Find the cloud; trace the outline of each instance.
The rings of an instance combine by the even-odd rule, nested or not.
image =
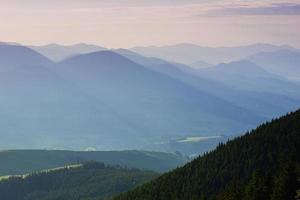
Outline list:
[[[248,44],[254,42],[286,43],[299,46],[299,28],[300,21],[299,12],[300,0],[172,0],[84,0],[0,0],[0,20],[1,28],[0,37],[4,40],[38,44],[45,43],[58,42],[69,44],[78,42],[97,43],[107,46],[118,47],[125,47],[139,45],[160,45],[184,42],[200,43],[204,45],[217,45]]]
[[[285,2],[271,3],[267,1],[266,1],[261,4],[250,3],[240,4],[235,4],[228,6],[224,6],[224,7],[213,10],[210,11],[209,14],[216,15],[300,15],[300,2],[295,3],[291,2]]]
[[[203,16],[246,15],[300,15],[300,0],[235,0],[155,0],[151,1],[141,0],[116,0],[106,1],[88,0],[84,1],[78,0],[47,0],[43,1],[33,0],[29,0],[25,2],[18,0],[3,0],[4,2],[0,8],[1,13],[15,13],[19,15],[23,13],[46,13],[55,15],[55,13],[69,14],[71,13],[79,15],[92,14],[102,14],[105,16],[113,15],[119,18],[119,16],[124,19],[129,15],[138,18],[143,17],[156,19],[172,18],[181,19],[186,17]]]

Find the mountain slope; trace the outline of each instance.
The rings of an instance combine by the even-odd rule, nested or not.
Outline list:
[[[170,63],[160,59],[149,57],[144,57],[136,53],[126,50],[116,50],[116,52],[137,63],[146,67],[149,69],[165,74],[173,78],[183,82],[197,89],[201,90],[239,106],[255,112],[259,115],[270,119],[274,118],[299,107],[300,84],[287,81],[280,77],[270,73],[262,68],[248,61],[238,61],[225,64],[221,64],[207,69],[193,69],[188,66],[176,63]]]
[[[162,150],[156,148],[155,143],[165,140],[176,139],[186,136],[199,136],[219,135],[233,133],[238,133],[255,125],[265,118],[230,103],[206,92],[194,88],[189,85],[158,72],[148,69],[112,52],[104,51],[73,57],[57,64],[48,65],[49,60],[30,63],[25,62],[22,57],[28,51],[35,57],[44,58],[37,53],[25,47],[11,47],[6,45],[8,49],[13,48],[19,51],[8,51],[6,70],[0,73],[0,113],[1,137],[0,145],[2,149],[46,148],[51,149],[56,148],[81,150],[90,147],[100,150],[148,149]],[[21,62],[15,66],[16,60]],[[237,117],[237,113],[248,113],[242,114]]]
[[[94,199],[101,200],[108,199],[114,195],[128,190],[157,176],[156,173],[149,171],[142,171],[134,169],[127,169],[116,167],[105,166],[104,164],[89,162],[82,165],[75,165],[65,168],[55,169],[48,171],[36,173],[21,177],[12,177],[8,179],[0,180],[0,192],[2,200],[57,200]]]
[[[250,114],[236,117],[236,112],[242,109],[216,97],[200,90],[197,90],[182,82],[161,73],[158,73],[143,66],[137,64],[115,53],[107,51],[98,52],[71,58],[60,63],[57,68],[57,73],[77,85],[83,90],[96,97],[110,107],[114,109],[120,116],[126,115],[128,122],[139,130],[143,130],[144,136],[151,135],[156,135],[164,132],[164,135],[183,135],[188,132],[205,132],[209,134],[214,132],[225,133],[227,128],[236,126],[240,123],[245,124],[255,122],[259,117]],[[224,130],[211,130],[204,128],[206,124],[212,124],[224,124]]]
[[[237,134],[254,126],[266,119],[288,111],[292,109],[291,102],[284,97],[276,95],[243,92],[229,88],[217,82],[197,77],[183,71],[183,66],[154,58],[145,58],[129,51],[123,50],[122,53],[135,61],[130,60],[113,52],[103,51],[72,57],[57,64],[53,63],[36,52],[24,47],[5,45],[10,51],[6,51],[7,56],[3,58],[7,64],[0,67],[5,68],[0,74],[0,121],[2,138],[0,144],[2,149],[47,148],[72,149],[81,150],[90,147],[100,150],[146,149],[161,151],[167,149],[157,144],[176,140],[186,137],[201,137]],[[27,63],[27,52],[30,52],[32,59]],[[123,140],[122,145],[116,141]]]
[[[188,64],[188,65],[196,62],[200,60],[209,63],[213,64],[217,64],[223,62],[230,62],[243,59],[260,52],[270,52],[285,49],[295,51],[300,51],[296,49],[289,46],[278,46],[267,44],[256,44],[244,46],[228,47],[205,47],[197,45],[191,44],[177,44],[179,45],[174,45],[158,47],[154,46],[144,47],[136,47],[129,50],[131,50],[145,56],[161,58],[170,61]]]
[[[50,44],[42,46],[30,46],[30,48],[31,48],[48,58],[54,61],[60,61],[62,60],[76,55],[89,53],[98,51],[105,50],[105,48],[100,46],[92,45],[82,43],[80,44],[76,44],[67,46],[63,45],[55,44]]]
[[[203,61],[196,61],[198,62],[191,63],[190,66],[196,69],[200,69],[205,68],[213,67],[213,65]]]
[[[32,50],[29,48],[23,46],[15,45],[2,44],[4,43],[0,44],[0,72],[1,72],[13,69],[17,67],[24,66],[48,66],[52,64],[52,62],[45,57]]]
[[[206,78],[228,87],[235,91],[241,91],[233,95],[222,95],[235,104],[261,114],[270,118],[279,116],[291,110],[297,109],[300,105],[299,103],[300,95],[300,84],[286,80],[282,77],[270,73],[261,67],[249,61],[244,60],[224,64],[220,64],[214,67],[206,69],[200,69],[195,72],[201,78]],[[225,93],[231,94],[230,91]]]
[[[293,199],[296,195],[296,191],[300,186],[297,182],[297,175],[299,178],[300,156],[300,110],[262,125],[249,133],[219,146],[216,150],[198,158],[184,166],[166,174],[132,191],[115,198],[116,200],[153,199],[212,199],[257,199]]]
[[[20,175],[58,167],[80,162],[93,161],[101,162],[110,165],[116,165],[133,168],[144,169],[161,172],[169,170],[182,165],[187,161],[187,158],[176,154],[164,153],[160,152],[138,151],[75,151],[53,150],[9,150],[9,151],[0,151],[0,162],[2,163],[0,167],[0,176],[13,175]]]
[[[129,129],[127,123],[115,115],[113,111],[100,101],[93,97],[86,94],[75,86],[62,78],[47,67],[39,66],[24,66],[0,73],[0,106],[2,111],[0,116],[1,122],[1,139],[0,143],[2,149],[39,148],[54,148],[58,147],[67,148],[84,149],[88,147],[97,147],[100,137],[93,134],[98,132],[100,127],[106,130],[111,130],[111,132],[122,132]],[[118,128],[111,124],[119,124]],[[108,149],[104,145],[103,148]]]
[[[288,50],[278,50],[280,51],[270,52],[262,52],[249,57],[248,59],[264,68],[266,70],[272,73],[280,75],[285,77],[288,79],[296,81],[300,81],[300,52],[296,52]]]
[[[178,67],[175,63],[171,63],[166,61],[165,60],[153,57],[145,57],[139,54],[129,50],[125,49],[118,49],[113,51],[115,52],[140,65],[145,67],[153,71],[159,72],[161,73],[169,76],[176,79],[181,80],[180,77],[183,76],[187,76],[187,79],[192,79],[192,77],[184,72],[183,69],[188,70],[185,68],[189,68],[188,66],[184,66],[184,67],[178,65]]]
[[[201,76],[218,81],[224,83],[233,87],[248,91],[260,91],[272,93],[276,94],[282,94],[287,96],[296,97],[300,97],[299,90],[300,84],[295,83],[288,81],[283,77],[271,73],[262,67],[257,65],[252,62],[246,60],[242,60],[229,63],[224,63],[208,69],[202,69],[198,70],[198,74],[203,75]]]
[[[189,86],[162,74],[147,69],[117,54],[106,51],[77,56],[66,60],[56,65],[45,59],[38,62],[26,63],[22,56],[29,52],[34,55],[31,57],[44,58],[28,48],[5,45],[9,49],[18,49],[6,52],[7,70],[0,72],[0,106],[1,110],[0,121],[2,131],[0,144],[2,149],[29,148],[55,148],[84,149],[91,147],[101,150],[114,149],[153,149],[154,143],[166,138],[176,138],[188,135],[218,135],[241,131],[250,127],[263,119],[254,114],[250,114],[236,117],[236,113],[247,113],[244,110],[212,95],[196,90]],[[117,140],[123,140],[122,144],[118,144]],[[21,62],[14,66],[16,60]]]

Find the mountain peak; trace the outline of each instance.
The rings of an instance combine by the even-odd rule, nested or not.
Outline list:
[[[105,50],[105,48],[100,46],[83,43],[81,43],[70,45],[64,45],[53,43],[42,46],[33,46],[29,47],[31,48],[45,56],[54,61],[61,61],[67,58],[68,58],[72,57],[76,55],[89,53],[98,51]]]
[[[43,66],[50,65],[53,63],[51,61],[42,55],[35,51],[31,49],[24,46],[13,45],[7,44],[1,44],[0,47],[0,61],[1,71],[13,68],[20,66],[33,65],[39,65]]]
[[[141,69],[145,70],[146,68],[143,67],[117,53],[111,51],[105,50],[103,51],[99,51],[80,55],[74,56],[70,58],[64,60],[59,63],[60,66],[67,66],[67,68],[71,67],[69,68],[77,67],[83,70],[86,67],[90,67],[96,69],[100,69],[100,68],[113,70],[111,69],[119,70],[124,69],[122,70],[128,69],[126,70],[132,71],[129,69],[134,69],[134,68],[139,70]]]
[[[96,60],[101,60],[101,62],[103,58],[104,60],[115,59],[123,59],[127,60],[127,59],[119,54],[115,53],[111,51],[105,50],[101,51],[98,51],[85,54],[79,55],[74,56],[63,61],[61,62],[68,62],[74,60],[87,60],[91,61]]]

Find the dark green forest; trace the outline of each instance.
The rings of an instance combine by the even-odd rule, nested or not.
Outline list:
[[[75,163],[82,163],[88,161],[95,161],[111,165],[119,165],[125,167],[142,169],[160,172],[165,172],[183,165],[188,161],[187,157],[184,157],[178,154],[159,152],[131,150],[117,151],[77,151],[55,150],[9,150],[5,151],[0,151],[0,176],[11,175],[20,175],[63,166]]]
[[[216,149],[171,172],[165,174],[131,191],[114,198],[114,200],[202,200],[291,200],[300,199],[300,110],[279,118],[267,123],[263,124],[254,130],[248,132],[243,136],[237,138],[224,144],[220,144]]]
[[[153,178],[157,177],[157,173],[149,171],[144,171],[136,169],[127,169],[116,166],[106,166],[102,163],[88,162],[78,166],[59,169],[36,173],[31,174],[24,177],[18,176],[12,177],[0,181],[0,199],[3,200],[97,200],[108,199],[115,195],[126,191]]]
[[[129,169],[119,166],[107,166],[101,163],[93,162],[88,162],[70,167],[34,173],[24,176],[11,177],[0,181],[0,200],[100,200],[104,199],[125,200],[224,200],[300,200],[300,109],[283,117],[264,124],[240,137],[226,143],[222,143],[214,150],[201,156],[182,167],[176,169],[161,176],[154,172],[135,169]]]

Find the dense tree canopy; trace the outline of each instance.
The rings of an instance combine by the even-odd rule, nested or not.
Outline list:
[[[0,199],[3,200],[96,200],[109,199],[114,195],[128,190],[157,176],[156,173],[149,171],[143,171],[135,169],[126,169],[119,167],[110,167],[100,163],[90,162],[82,165],[78,165],[71,167],[36,173],[21,177],[12,177],[0,181]]]
[[[297,191],[300,187],[299,179],[300,165],[300,110],[262,125],[248,133],[225,144],[220,144],[215,150],[200,157],[182,167],[161,176],[156,179],[137,188],[129,192],[116,197],[115,200],[159,200],[172,199],[176,200],[203,199],[238,200],[291,200],[296,199]]]
[[[219,146],[213,151],[197,158],[184,166],[167,173],[151,181],[148,180],[158,177],[156,173],[149,171],[143,171],[135,169],[127,169],[120,167],[110,167],[100,163],[90,162],[71,167],[41,172],[23,176],[11,177],[0,181],[0,188],[1,200],[96,200],[109,199],[116,195],[115,200],[216,200],[300,200],[300,109],[283,117],[264,124],[240,137]],[[119,195],[121,193],[136,187],[132,191]],[[145,185],[137,186],[143,183]]]

